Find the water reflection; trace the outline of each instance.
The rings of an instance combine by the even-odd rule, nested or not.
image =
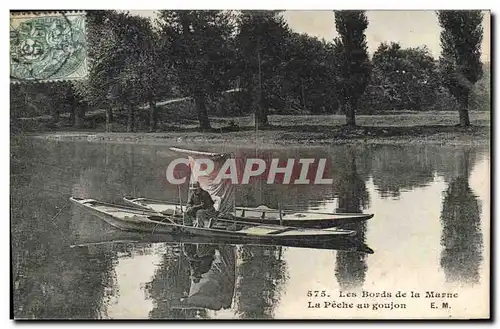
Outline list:
[[[273,318],[274,310],[279,303],[281,296],[281,290],[287,279],[286,263],[281,259],[282,247],[272,247],[242,246],[239,250],[238,282],[236,296],[237,314],[242,319],[269,319]]]
[[[475,151],[471,149],[467,149],[462,151],[456,158],[457,164],[456,177],[449,182],[447,190],[444,193],[442,210],[441,214],[442,234],[441,243],[444,248],[441,254],[441,265],[444,270],[447,281],[468,284],[478,283],[480,278],[479,269],[482,259],[482,255],[483,243],[480,224],[480,206],[477,197],[472,190],[469,184],[469,176],[474,163],[471,160],[475,158]]]
[[[214,310],[226,309],[231,307],[234,293],[235,281],[236,251],[234,246],[219,246],[204,244],[183,244],[183,251],[189,262],[191,282],[188,295],[180,301],[179,308],[199,307]]]
[[[13,287],[14,314],[16,318],[73,319],[85,319],[100,318],[107,302],[106,290],[113,285],[114,279],[111,270],[116,260],[115,254],[111,252],[103,252],[96,254],[90,254],[81,250],[69,249],[69,239],[74,233],[74,228],[68,220],[71,216],[69,209],[63,207],[65,201],[60,195],[68,190],[63,182],[67,179],[71,181],[73,175],[65,171],[65,167],[57,164],[57,158],[60,154],[58,148],[39,149],[32,144],[22,140],[17,142],[12,149],[14,164],[11,181],[15,188],[11,190],[11,199]],[[31,154],[33,161],[27,161],[23,154]],[[65,165],[71,166],[72,159]]]
[[[429,148],[420,146],[377,146],[372,149],[372,165],[373,181],[378,191],[382,197],[398,198],[403,190],[408,191],[418,187],[425,186],[433,182],[435,165],[437,161],[432,160],[442,160],[437,152],[429,152]]]
[[[369,205],[369,196],[365,182],[359,175],[357,171],[356,158],[356,151],[349,148],[343,161],[344,167],[343,169],[344,175],[340,175],[334,183],[335,195],[338,201],[337,212],[343,212],[360,213]],[[366,254],[341,251],[337,251],[336,256],[335,275],[342,291],[346,291],[362,287],[365,279],[367,269],[366,260]],[[354,223],[344,226],[347,229],[355,230],[357,234],[353,239],[360,244],[365,243],[366,226],[366,222]]]
[[[166,250],[162,257],[161,261],[154,273],[153,279],[145,285],[149,296],[153,301],[153,307],[148,316],[153,319],[175,319],[192,318],[196,317],[199,311],[195,309],[189,309],[173,308],[189,290],[190,282],[189,263],[187,257],[181,257],[182,249],[180,245],[178,246],[172,246]]]
[[[423,146],[419,147],[353,147],[339,146],[317,149],[298,149],[292,148],[266,151],[277,158],[328,158],[331,164],[324,176],[333,178],[333,185],[274,185],[261,181],[239,187],[236,196],[238,205],[255,206],[265,203],[273,207],[308,209],[349,212],[369,211],[376,214],[369,222],[347,227],[357,231],[356,243],[367,243],[376,250],[373,256],[335,250],[335,265],[331,260],[332,252],[277,246],[230,245],[200,246],[203,241],[195,239],[158,238],[129,232],[116,231],[103,222],[77,208],[64,207],[70,195],[95,198],[119,204],[123,195],[138,195],[157,199],[178,200],[178,189],[165,183],[165,168],[176,155],[163,146],[152,146],[73,143],[56,143],[19,139],[11,141],[11,211],[13,306],[15,318],[123,318],[131,315],[113,305],[117,299],[133,308],[140,300],[130,302],[126,297],[142,296],[147,303],[141,308],[143,316],[158,319],[200,318],[225,316],[250,319],[273,318],[284,305],[291,306],[311,288],[307,277],[297,270],[307,256],[314,267],[316,259],[327,259],[311,273],[323,282],[332,282],[333,271],[341,290],[358,289],[371,283],[383,282],[397,260],[401,268],[419,270],[440,281],[439,271],[443,270],[447,282],[481,284],[483,255],[482,231],[488,233],[488,227],[481,227],[482,214],[479,206],[485,195],[475,195],[471,187],[472,166],[488,151],[450,147]],[[441,228],[432,228],[432,236],[441,236],[441,244],[436,240],[405,251],[409,254],[402,257],[398,238],[386,227],[397,228],[405,237],[422,234],[421,219],[410,211],[403,216],[396,214],[405,197],[414,205],[426,205],[427,198],[441,202],[443,207],[419,213],[441,222]],[[131,245],[137,251],[140,244],[156,256],[148,259],[130,251]],[[96,243],[86,248],[70,248],[73,239]],[[423,255],[442,247],[440,263]],[[428,195],[415,194],[420,188],[433,185]],[[283,290],[292,293],[291,282],[297,287],[295,298],[283,294]],[[130,286],[129,278],[136,278],[144,288],[140,291],[139,285]],[[375,257],[379,271],[367,267]],[[193,148],[210,151],[220,151],[214,146]],[[138,241],[129,246],[117,241]],[[301,278],[291,278],[291,273],[301,273]],[[148,263],[148,271],[137,274]],[[252,150],[238,149],[242,153],[250,154]],[[197,255],[203,261],[196,263],[193,255]],[[201,279],[194,283],[192,276]]]

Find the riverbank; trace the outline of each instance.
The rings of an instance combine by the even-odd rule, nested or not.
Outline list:
[[[392,115],[358,116],[357,121],[359,126],[355,128],[344,127],[345,117],[336,115],[282,116],[274,115],[269,117],[270,127],[256,131],[252,124],[251,117],[223,118],[211,118],[213,130],[209,132],[200,132],[193,123],[173,126],[166,131],[149,133],[141,132],[128,133],[123,131],[108,133],[101,128],[83,131],[69,131],[65,129],[42,132],[31,132],[26,134],[38,139],[62,141],[109,143],[127,143],[161,145],[223,144],[228,145],[305,145],[364,144],[425,144],[458,145],[490,145],[490,125],[488,112],[471,112],[471,127],[457,127],[458,115],[454,112],[403,113]],[[114,127],[122,131],[124,127]]]
[[[229,145],[313,145],[358,144],[427,144],[450,145],[489,145],[490,141],[489,132],[486,127],[477,127],[464,128],[449,126],[437,127],[415,127],[411,129],[399,127],[361,127],[350,130],[341,127],[325,132],[297,131],[269,130],[257,131],[245,131],[218,133],[184,132],[156,133],[134,133],[54,132],[29,135],[35,138],[47,140],[81,142],[114,143],[126,143],[160,145],[224,144]]]

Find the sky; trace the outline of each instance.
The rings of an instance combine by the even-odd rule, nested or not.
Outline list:
[[[412,47],[427,46],[433,56],[438,58],[441,50],[440,43],[440,28],[435,11],[426,11],[422,10],[408,11],[388,11],[376,10],[374,11],[367,11],[367,15],[369,23],[366,33],[368,48],[371,55],[375,51],[381,42],[399,42],[403,48]],[[332,40],[337,34],[335,28],[334,15],[333,11],[300,11],[285,11],[283,14],[290,28],[294,31],[299,33],[303,33],[327,40]],[[490,19],[489,12],[484,12],[483,27],[482,61],[490,61]],[[130,10],[130,13],[150,17],[154,15],[153,11]]]

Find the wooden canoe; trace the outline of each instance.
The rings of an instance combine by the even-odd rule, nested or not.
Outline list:
[[[123,230],[134,231],[148,232],[160,234],[164,233],[171,234],[183,234],[219,238],[240,238],[260,240],[280,241],[293,240],[303,240],[326,241],[339,236],[351,236],[357,233],[351,230],[344,230],[335,228],[325,229],[311,229],[299,228],[271,225],[263,225],[255,223],[243,222],[231,220],[218,219],[211,228],[186,226],[175,222],[174,216],[160,216],[157,212],[101,202],[93,199],[84,199],[72,197],[69,199],[75,204],[89,211],[113,226]]]
[[[373,214],[353,213],[334,213],[312,212],[296,212],[289,210],[281,210],[281,218],[280,217],[280,211],[264,206],[254,208],[246,207],[235,207],[236,211],[234,217],[239,221],[263,224],[278,225],[307,228],[327,228],[336,227],[355,222],[367,220],[373,217]],[[187,207],[172,202],[145,198],[124,197],[123,200],[129,204],[137,206],[141,208],[155,211],[159,213],[175,216],[181,216]],[[224,214],[220,216],[224,219]]]

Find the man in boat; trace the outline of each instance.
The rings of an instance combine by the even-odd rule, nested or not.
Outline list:
[[[201,188],[198,182],[194,182],[190,187],[191,194],[190,194],[187,205],[188,207],[186,213],[188,218],[184,220],[184,225],[191,225],[188,221],[195,217],[194,227],[205,227],[205,223],[208,223],[208,219],[213,219],[216,215],[216,211],[214,207],[214,202],[212,198],[209,193]]]

